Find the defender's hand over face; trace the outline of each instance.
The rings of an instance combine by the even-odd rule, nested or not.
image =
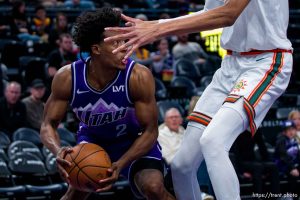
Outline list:
[[[72,164],[68,161],[64,159],[69,152],[70,154],[73,150],[72,147],[62,147],[58,152],[56,158],[57,165],[58,171],[63,179],[64,180],[69,183],[69,179],[68,181],[69,176],[65,169],[65,167],[70,167],[71,165]]]
[[[109,37],[104,39],[105,42],[116,41],[128,40],[128,41],[113,51],[114,54],[123,50],[127,50],[127,52],[124,58],[125,59],[126,59],[136,50],[141,46],[149,43],[152,42],[157,39],[155,35],[157,31],[157,27],[158,23],[155,21],[144,21],[137,19],[132,18],[122,14],[122,19],[123,19],[127,22],[126,25],[128,27],[109,27],[104,29],[106,30],[113,31],[119,34],[116,35],[111,37]]]
[[[117,164],[119,163],[116,162],[112,163],[112,164],[111,168],[108,169],[108,173],[112,175],[111,176],[105,179],[99,181],[100,184],[104,186],[103,187],[98,189],[98,190],[95,191],[98,192],[102,192],[107,191],[111,189],[113,184],[114,183],[118,180],[119,174],[121,170],[121,167]]]

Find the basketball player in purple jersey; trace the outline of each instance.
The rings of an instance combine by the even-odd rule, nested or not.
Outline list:
[[[121,174],[128,178],[134,195],[138,198],[144,198],[152,200],[170,200],[175,199],[166,190],[163,184],[163,166],[160,148],[157,142],[158,131],[157,122],[157,109],[154,94],[155,88],[151,72],[145,67],[129,59],[123,61],[126,51],[122,51],[115,55],[111,51],[123,44],[123,40],[110,43],[103,43],[104,37],[114,36],[112,32],[104,31],[104,27],[118,26],[120,22],[120,13],[110,8],[104,8],[97,11],[84,13],[77,19],[73,35],[75,42],[83,52],[89,52],[91,56],[85,60],[81,59],[60,69],[52,82],[52,92],[46,104],[43,123],[41,129],[41,138],[44,144],[57,158],[58,169],[63,178],[68,182],[68,175],[62,166],[71,165],[68,161],[64,160],[65,155],[72,152],[71,148],[61,147],[59,137],[57,133],[57,127],[67,110],[69,103],[80,122],[79,129],[77,133],[77,143],[83,143],[87,142],[98,144],[107,151],[113,163],[109,170],[111,177],[98,181],[103,187],[97,189],[98,192],[109,190]],[[80,191],[69,186],[68,190],[62,199],[86,199],[90,193]]]

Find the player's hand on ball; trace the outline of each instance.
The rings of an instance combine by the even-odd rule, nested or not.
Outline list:
[[[68,177],[69,177],[68,173],[66,172],[65,167],[70,167],[71,165],[71,163],[63,158],[67,157],[65,156],[68,154],[72,152],[72,147],[62,147],[58,152],[56,158],[57,165],[58,171],[63,179],[65,181],[69,183]]]
[[[99,181],[100,184],[104,186],[103,187],[96,190],[96,192],[102,192],[107,191],[111,189],[113,184],[114,183],[118,180],[119,174],[121,170],[121,168],[118,163],[119,162],[116,162],[112,163],[112,164],[111,168],[107,169],[108,173],[112,175],[107,178]]]

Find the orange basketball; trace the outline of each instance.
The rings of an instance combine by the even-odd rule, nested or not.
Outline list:
[[[105,150],[101,147],[95,144],[89,143],[83,143],[75,146],[72,153],[66,155],[65,159],[72,163],[71,167],[66,167],[65,169],[69,175],[70,183],[73,187],[79,190],[88,192],[92,192],[98,189],[102,187],[98,182],[102,179],[107,178],[109,174],[108,175],[107,169],[111,167],[111,161],[108,155]]]

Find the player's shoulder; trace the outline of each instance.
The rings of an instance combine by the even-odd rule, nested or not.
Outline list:
[[[59,69],[55,75],[52,82],[52,93],[59,94],[59,96],[64,96],[69,97],[71,94],[72,81],[72,77],[71,64],[69,64]]]
[[[132,70],[131,77],[131,78],[135,79],[136,78],[142,79],[143,77],[144,79],[152,77],[152,74],[150,70],[145,66],[141,64],[137,63],[136,62]]]

